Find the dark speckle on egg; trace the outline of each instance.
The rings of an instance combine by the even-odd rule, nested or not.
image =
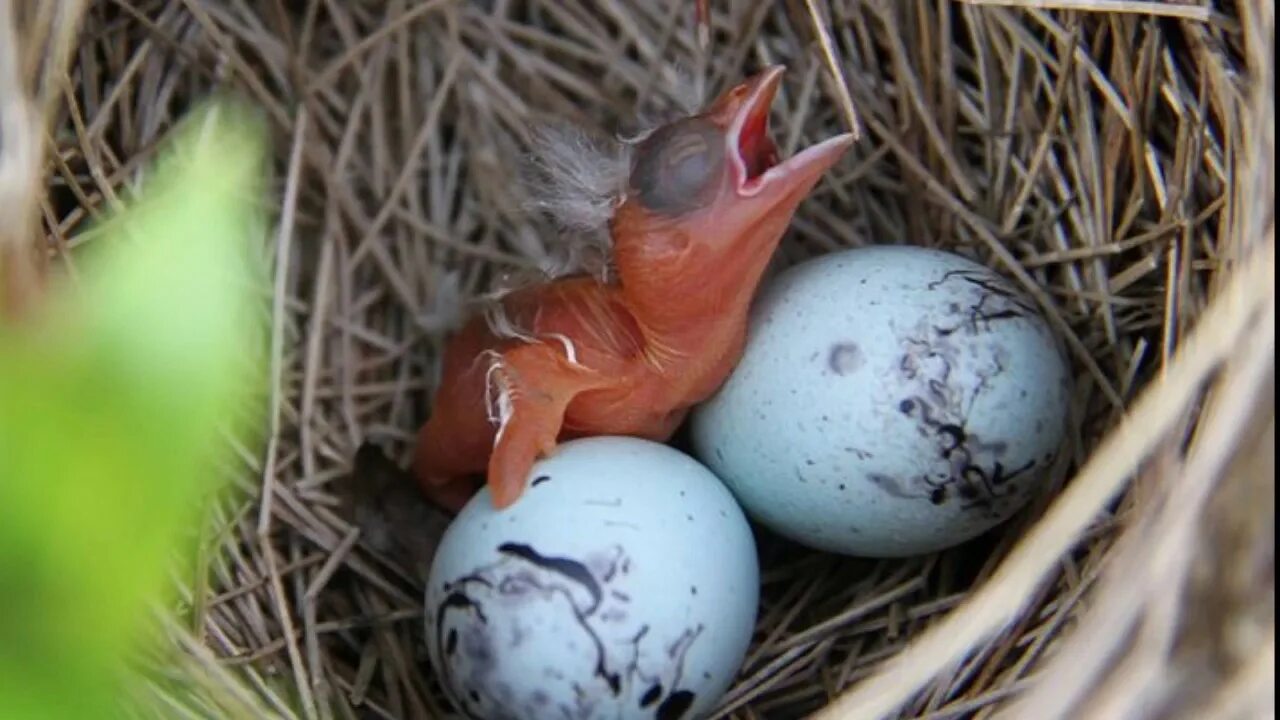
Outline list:
[[[695,701],[697,695],[687,690],[680,690],[673,693],[664,700],[658,708],[656,714],[656,720],[681,720]]]
[[[844,376],[857,371],[862,365],[864,361],[863,354],[857,344],[850,342],[840,342],[832,345],[828,351],[827,364],[828,369],[837,375]]]
[[[462,638],[462,645],[463,653],[475,664],[481,666],[491,666],[494,661],[493,652],[490,646],[490,639],[483,627],[471,626]]]
[[[648,688],[638,701],[641,708],[646,708],[656,703],[661,696],[663,689],[660,684],[654,684]]]
[[[535,478],[530,485],[535,487],[552,479],[549,475],[542,475]]]
[[[883,491],[891,496],[899,498],[910,498],[911,496],[897,479],[878,473],[870,473],[866,476],[870,482]]]

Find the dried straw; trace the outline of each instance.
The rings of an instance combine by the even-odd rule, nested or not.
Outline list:
[[[683,67],[702,96],[768,62],[791,67],[774,118],[784,152],[851,128],[862,140],[802,209],[781,253],[787,263],[836,248],[892,242],[951,248],[991,264],[1027,288],[1065,339],[1078,374],[1071,450],[1057,477],[1063,492],[988,537],[933,556],[898,562],[833,558],[767,539],[759,633],[721,715],[734,718],[799,717],[826,707],[823,717],[1252,717],[1274,710],[1274,524],[1274,356],[1273,17],[1269,3],[1077,2],[712,2],[704,54],[690,3],[601,0],[388,0],[96,0],[79,17],[75,3],[42,3],[44,35],[18,32],[27,57],[43,58],[26,102],[45,109],[52,144],[38,206],[55,272],[75,274],[74,249],[94,239],[81,228],[131,182],[184,109],[214,88],[234,88],[260,105],[276,132],[279,226],[262,251],[275,262],[274,286],[260,288],[274,333],[270,434],[264,455],[234,440],[241,466],[229,470],[244,491],[211,510],[202,586],[184,589],[186,611],[165,621],[185,659],[180,667],[153,668],[138,703],[166,716],[439,717],[447,711],[423,658],[419,577],[400,559],[369,550],[336,511],[336,489],[360,440],[374,438],[405,458],[432,389],[449,293],[477,296],[505,275],[536,268],[558,249],[549,225],[522,212],[521,188],[511,185],[529,119],[552,115],[617,131],[643,111],[677,107],[690,90],[674,81]],[[0,110],[11,107],[13,49],[0,34]],[[0,200],[24,208],[10,165],[0,161]]]

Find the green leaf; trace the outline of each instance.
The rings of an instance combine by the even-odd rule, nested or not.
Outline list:
[[[264,387],[263,328],[252,288],[266,276],[256,253],[268,226],[261,208],[265,190],[264,133],[253,113],[226,102],[194,111],[156,164],[140,195],[122,214],[107,221],[79,264],[82,283],[57,287],[46,315],[21,327],[0,326],[0,718],[98,718],[114,715],[122,689],[124,662],[148,634],[148,607],[164,597],[175,557],[191,556],[184,544],[201,516],[201,503],[220,487],[214,461],[227,449],[222,433]]]

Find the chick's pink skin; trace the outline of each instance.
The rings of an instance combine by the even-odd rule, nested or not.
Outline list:
[[[672,160],[674,171],[658,162],[632,174],[632,187],[610,222],[617,281],[607,284],[588,277],[572,277],[518,291],[501,299],[506,316],[536,342],[494,335],[483,318],[474,318],[451,341],[445,352],[443,375],[430,418],[420,433],[413,469],[424,492],[438,504],[455,511],[475,492],[474,476],[485,472],[495,508],[506,508],[520,498],[533,463],[567,438],[597,435],[626,435],[664,441],[670,438],[691,407],[713,394],[742,355],[749,306],[766,268],[798,205],[853,141],[847,134],[824,141],[779,164],[767,130],[769,109],[784,70],[774,66],[726,92],[696,117],[657,131],[636,148],[638,169],[650,152]],[[664,193],[663,182],[690,185],[697,193]],[[678,168],[693,152],[696,162]]]

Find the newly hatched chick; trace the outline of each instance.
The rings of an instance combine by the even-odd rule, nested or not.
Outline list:
[[[566,438],[596,435],[626,435],[666,442],[694,405],[710,396],[726,378],[742,353],[749,305],[766,268],[798,205],[853,141],[848,133],[826,140],[781,163],[768,132],[768,113],[785,69],[775,65],[727,91],[701,112],[661,126],[630,147],[629,175],[609,204],[610,277],[572,276],[514,291],[502,297],[487,315],[474,317],[448,344],[430,419],[420,431],[413,469],[425,494],[439,504],[455,511],[476,491],[474,476],[485,472],[495,508],[506,508],[521,496],[532,464]]]

